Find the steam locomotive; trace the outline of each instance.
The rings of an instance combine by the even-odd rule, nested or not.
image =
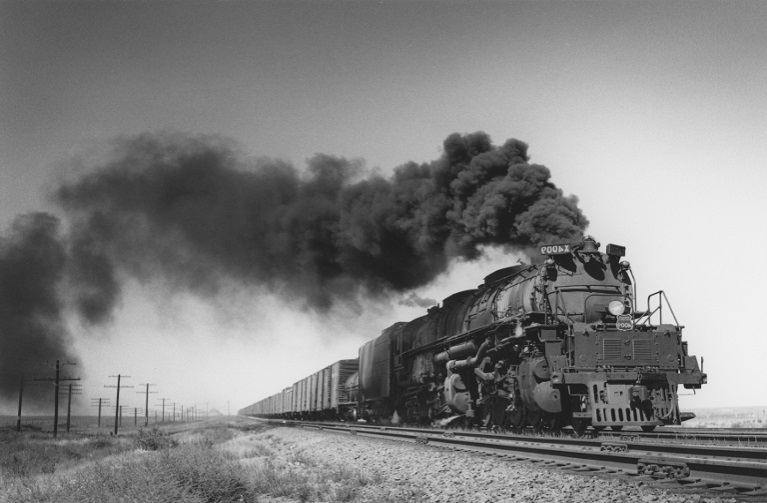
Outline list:
[[[677,386],[698,390],[707,380],[695,356],[690,356],[678,322],[663,290],[649,295],[646,309],[638,310],[634,277],[623,246],[609,244],[602,254],[599,243],[587,235],[579,242],[541,245],[541,265],[516,265],[489,274],[478,289],[455,293],[417,319],[396,323],[359,349],[359,359],[338,361],[275,395],[242,409],[239,414],[283,418],[332,418],[389,422],[458,424],[494,428],[556,428],[569,424],[580,434],[590,426],[595,429],[637,426],[648,432],[660,425],[678,424],[694,415],[679,412]]]

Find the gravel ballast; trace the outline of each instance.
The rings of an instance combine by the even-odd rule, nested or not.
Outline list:
[[[589,503],[635,502],[680,503],[735,503],[738,499],[651,487],[641,481],[615,477],[573,474],[562,471],[537,467],[523,461],[510,461],[449,450],[432,446],[293,427],[278,427],[256,435],[256,439],[268,437],[280,445],[278,455],[287,456],[298,451],[324,464],[354,468],[372,478],[375,482],[360,488],[362,501],[412,501],[433,503],[462,502],[556,502]]]

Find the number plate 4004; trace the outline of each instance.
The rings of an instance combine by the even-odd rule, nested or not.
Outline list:
[[[616,329],[623,331],[628,331],[633,329],[633,323],[632,319],[630,315],[618,315],[616,322]]]

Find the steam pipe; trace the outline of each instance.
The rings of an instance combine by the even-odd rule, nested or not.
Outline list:
[[[452,364],[448,363],[448,368],[454,372],[461,370],[465,368],[475,367],[479,361],[483,359],[490,343],[487,339],[480,347],[476,352],[475,356],[467,358],[464,360],[455,361],[453,359]]]
[[[449,361],[468,356],[477,352],[477,347],[473,341],[469,341],[464,343],[452,346],[445,351],[438,354],[433,357],[433,362],[438,365],[447,363]]]

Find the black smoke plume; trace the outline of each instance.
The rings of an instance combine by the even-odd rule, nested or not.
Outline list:
[[[60,186],[54,197],[71,219],[72,282],[77,286],[79,311],[92,324],[107,320],[120,295],[119,276],[124,273],[142,280],[164,280],[173,288],[210,296],[229,280],[261,285],[288,298],[297,299],[319,312],[362,295],[373,296],[404,292],[431,282],[454,258],[476,259],[486,244],[522,248],[545,241],[578,238],[587,224],[575,197],[567,197],[551,182],[548,168],[528,162],[527,145],[513,138],[497,148],[485,133],[453,134],[444,141],[444,155],[429,164],[408,163],[396,168],[389,178],[366,172],[361,162],[325,155],[312,157],[303,173],[285,162],[248,159],[228,142],[217,138],[174,135],[143,135],[120,141],[109,159],[77,179]]]
[[[57,359],[65,361],[74,359],[69,343],[70,339],[63,322],[62,304],[59,293],[63,281],[67,263],[66,249],[59,233],[59,220],[54,216],[43,213],[33,213],[17,217],[8,233],[0,239],[0,397],[11,402],[17,400],[22,373],[25,377],[24,403],[26,407],[38,404],[44,399],[53,404],[53,386],[46,382],[34,382],[34,378],[54,377],[53,365]]]

